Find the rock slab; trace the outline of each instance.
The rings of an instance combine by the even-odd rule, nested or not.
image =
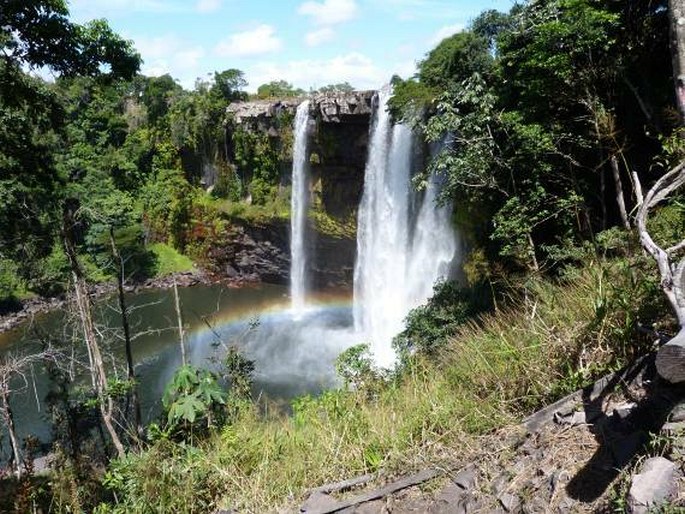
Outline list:
[[[677,489],[678,466],[664,457],[655,457],[647,460],[642,467],[640,473],[633,477],[628,499],[630,511],[635,514],[646,514],[653,508],[659,506],[673,497]]]

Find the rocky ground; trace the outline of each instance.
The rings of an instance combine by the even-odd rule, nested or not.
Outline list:
[[[376,477],[367,477],[316,489],[301,508],[300,512],[323,514],[337,512],[364,514],[401,513],[458,513],[685,512],[685,483],[683,479],[683,467],[685,463],[685,388],[666,385],[656,377],[652,358],[646,358],[627,371],[606,378],[536,413],[517,427],[511,427],[482,438],[482,447],[463,461],[456,459],[448,466],[426,469],[416,474],[384,481]]]

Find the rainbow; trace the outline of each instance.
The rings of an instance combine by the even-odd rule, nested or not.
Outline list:
[[[256,318],[267,318],[275,321],[292,319],[293,312],[289,296],[285,295],[281,298],[274,298],[252,305],[226,309],[201,318],[189,321],[188,334],[190,338],[202,338],[206,336],[211,336],[212,332],[220,333],[236,325],[244,324]],[[332,292],[321,292],[307,296],[307,306],[304,311],[305,315],[331,309],[352,309],[352,298],[350,293]]]

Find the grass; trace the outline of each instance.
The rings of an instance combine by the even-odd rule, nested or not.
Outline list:
[[[230,220],[240,220],[255,224],[267,224],[276,221],[286,221],[290,219],[290,208],[289,198],[284,195],[279,195],[263,205],[235,202],[228,200],[214,200],[216,209]],[[354,239],[356,235],[356,220],[354,216],[341,220],[331,216],[322,209],[312,208],[309,212],[309,217],[317,232],[339,238]]]
[[[328,213],[320,209],[312,209],[309,213],[309,218],[318,232],[324,234],[340,239],[356,239],[356,220],[354,215],[351,215],[346,219],[341,220],[329,215]]]
[[[298,505],[309,488],[356,475],[383,470],[383,474],[406,473],[432,464],[466,462],[480,451],[479,438],[495,430],[515,423],[537,408],[587,383],[598,375],[620,366],[645,348],[637,344],[636,315],[646,316],[654,310],[664,312],[653,281],[647,280],[639,262],[611,261],[587,265],[560,284],[536,278],[520,286],[510,309],[495,312],[461,326],[435,360],[412,358],[398,379],[376,382],[362,389],[329,391],[317,398],[306,397],[294,402],[292,417],[252,405],[243,405],[233,422],[195,445],[164,440],[154,443],[148,451],[115,463],[110,476],[119,477],[111,484],[121,502],[121,512],[151,512],[150,508],[181,512],[221,507],[250,512],[265,512]]]
[[[290,205],[285,198],[278,197],[264,205],[253,204],[249,204],[245,202],[234,202],[227,200],[216,200],[216,206],[219,211],[229,219],[237,219],[256,224],[264,224],[275,221],[289,220],[290,216]]]
[[[154,243],[147,248],[155,255],[155,277],[163,277],[174,273],[178,273],[192,270],[194,266],[193,261],[188,257],[179,253],[178,251],[166,244],[162,243]]]

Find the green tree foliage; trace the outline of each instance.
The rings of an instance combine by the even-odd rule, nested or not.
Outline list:
[[[459,207],[458,217],[478,242],[488,250],[489,258],[536,270],[569,241],[589,238],[619,218],[610,162],[620,163],[619,180],[631,186],[634,172],[649,181],[650,164],[661,148],[653,133],[669,132],[668,107],[672,100],[668,88],[669,65],[665,2],[613,2],[594,0],[553,0],[516,5],[509,14],[486,11],[465,31],[444,40],[420,62],[417,76],[408,80],[397,79],[391,106],[394,116],[420,124],[428,140],[442,148],[428,170],[446,178],[442,201],[454,201]],[[637,203],[628,186],[628,210]],[[428,108],[427,120],[421,115]]]
[[[476,72],[483,74],[487,73],[492,65],[492,57],[488,50],[487,40],[474,32],[465,31],[453,35],[440,42],[437,47],[429,52],[424,60],[419,63],[418,80],[427,87],[442,91],[453,87]]]
[[[104,21],[95,21],[85,25],[74,24],[68,18],[66,3],[60,0],[41,0],[19,1],[4,2],[0,14],[0,43],[4,57],[0,62],[0,200],[0,255],[11,259],[19,265],[18,273],[30,283],[39,272],[38,263],[49,255],[58,231],[62,199],[66,193],[65,184],[73,177],[60,169],[57,154],[65,143],[65,128],[68,118],[62,100],[51,87],[41,80],[31,77],[22,70],[46,67],[65,77],[79,75],[94,76],[107,81],[130,78],[137,72],[141,59],[129,43],[115,34]],[[110,130],[115,138],[121,134],[111,125],[102,130]]]
[[[434,356],[442,348],[446,346],[457,327],[472,319],[478,314],[485,311],[491,307],[491,298],[483,284],[478,284],[470,288],[459,287],[457,283],[448,281],[436,284],[433,295],[427,304],[412,310],[406,318],[406,328],[393,339],[393,346],[399,353],[404,363],[408,363],[410,356],[416,353],[426,356]]]
[[[281,98],[296,97],[305,95],[305,91],[299,88],[296,88],[291,84],[283,80],[276,80],[259,86],[257,92],[257,97],[261,99],[272,98]]]
[[[280,177],[279,158],[277,150],[273,145],[266,134],[242,129],[238,129],[233,134],[233,142],[235,154],[235,161],[240,175],[244,183],[249,183],[252,201],[257,204],[264,204],[274,196]]]
[[[214,80],[210,90],[213,95],[227,102],[242,101],[247,99],[247,94],[243,91],[247,84],[242,71],[235,69],[230,69],[220,72],[215,72],[214,76]]]
[[[104,67],[111,78],[131,78],[138,70],[140,63],[140,57],[133,49],[131,43],[122,39],[112,31],[104,20],[97,20],[84,25],[73,24],[68,18],[67,3],[63,0],[6,0],[0,13],[0,44],[3,48],[6,64],[11,62],[10,67],[48,67],[63,75],[100,75]],[[7,92],[0,89],[1,94]]]
[[[318,93],[349,93],[354,91],[354,88],[347,82],[341,82],[343,83],[330,84],[322,87],[317,90]]]
[[[179,368],[175,374],[173,379],[166,389],[162,399],[163,405],[167,412],[167,422],[171,429],[182,427],[188,430],[202,422],[209,426],[213,424],[219,408],[226,404],[227,396],[218,384],[216,375],[206,370],[202,370],[189,365],[185,365]]]
[[[488,39],[474,32],[462,31],[442,40],[435,49],[431,50],[423,60],[418,63],[418,73],[413,77],[405,81],[397,76],[393,77],[394,95],[390,102],[390,108],[395,118],[409,120],[418,114],[444,91],[452,91],[464,80],[468,79],[475,73],[488,74],[492,67],[493,59],[488,47]]]
[[[148,120],[151,125],[157,125],[160,121],[164,120],[174,99],[182,93],[183,89],[168,73],[159,77],[151,77],[144,80],[144,84],[142,88],[142,100],[147,110]]]

